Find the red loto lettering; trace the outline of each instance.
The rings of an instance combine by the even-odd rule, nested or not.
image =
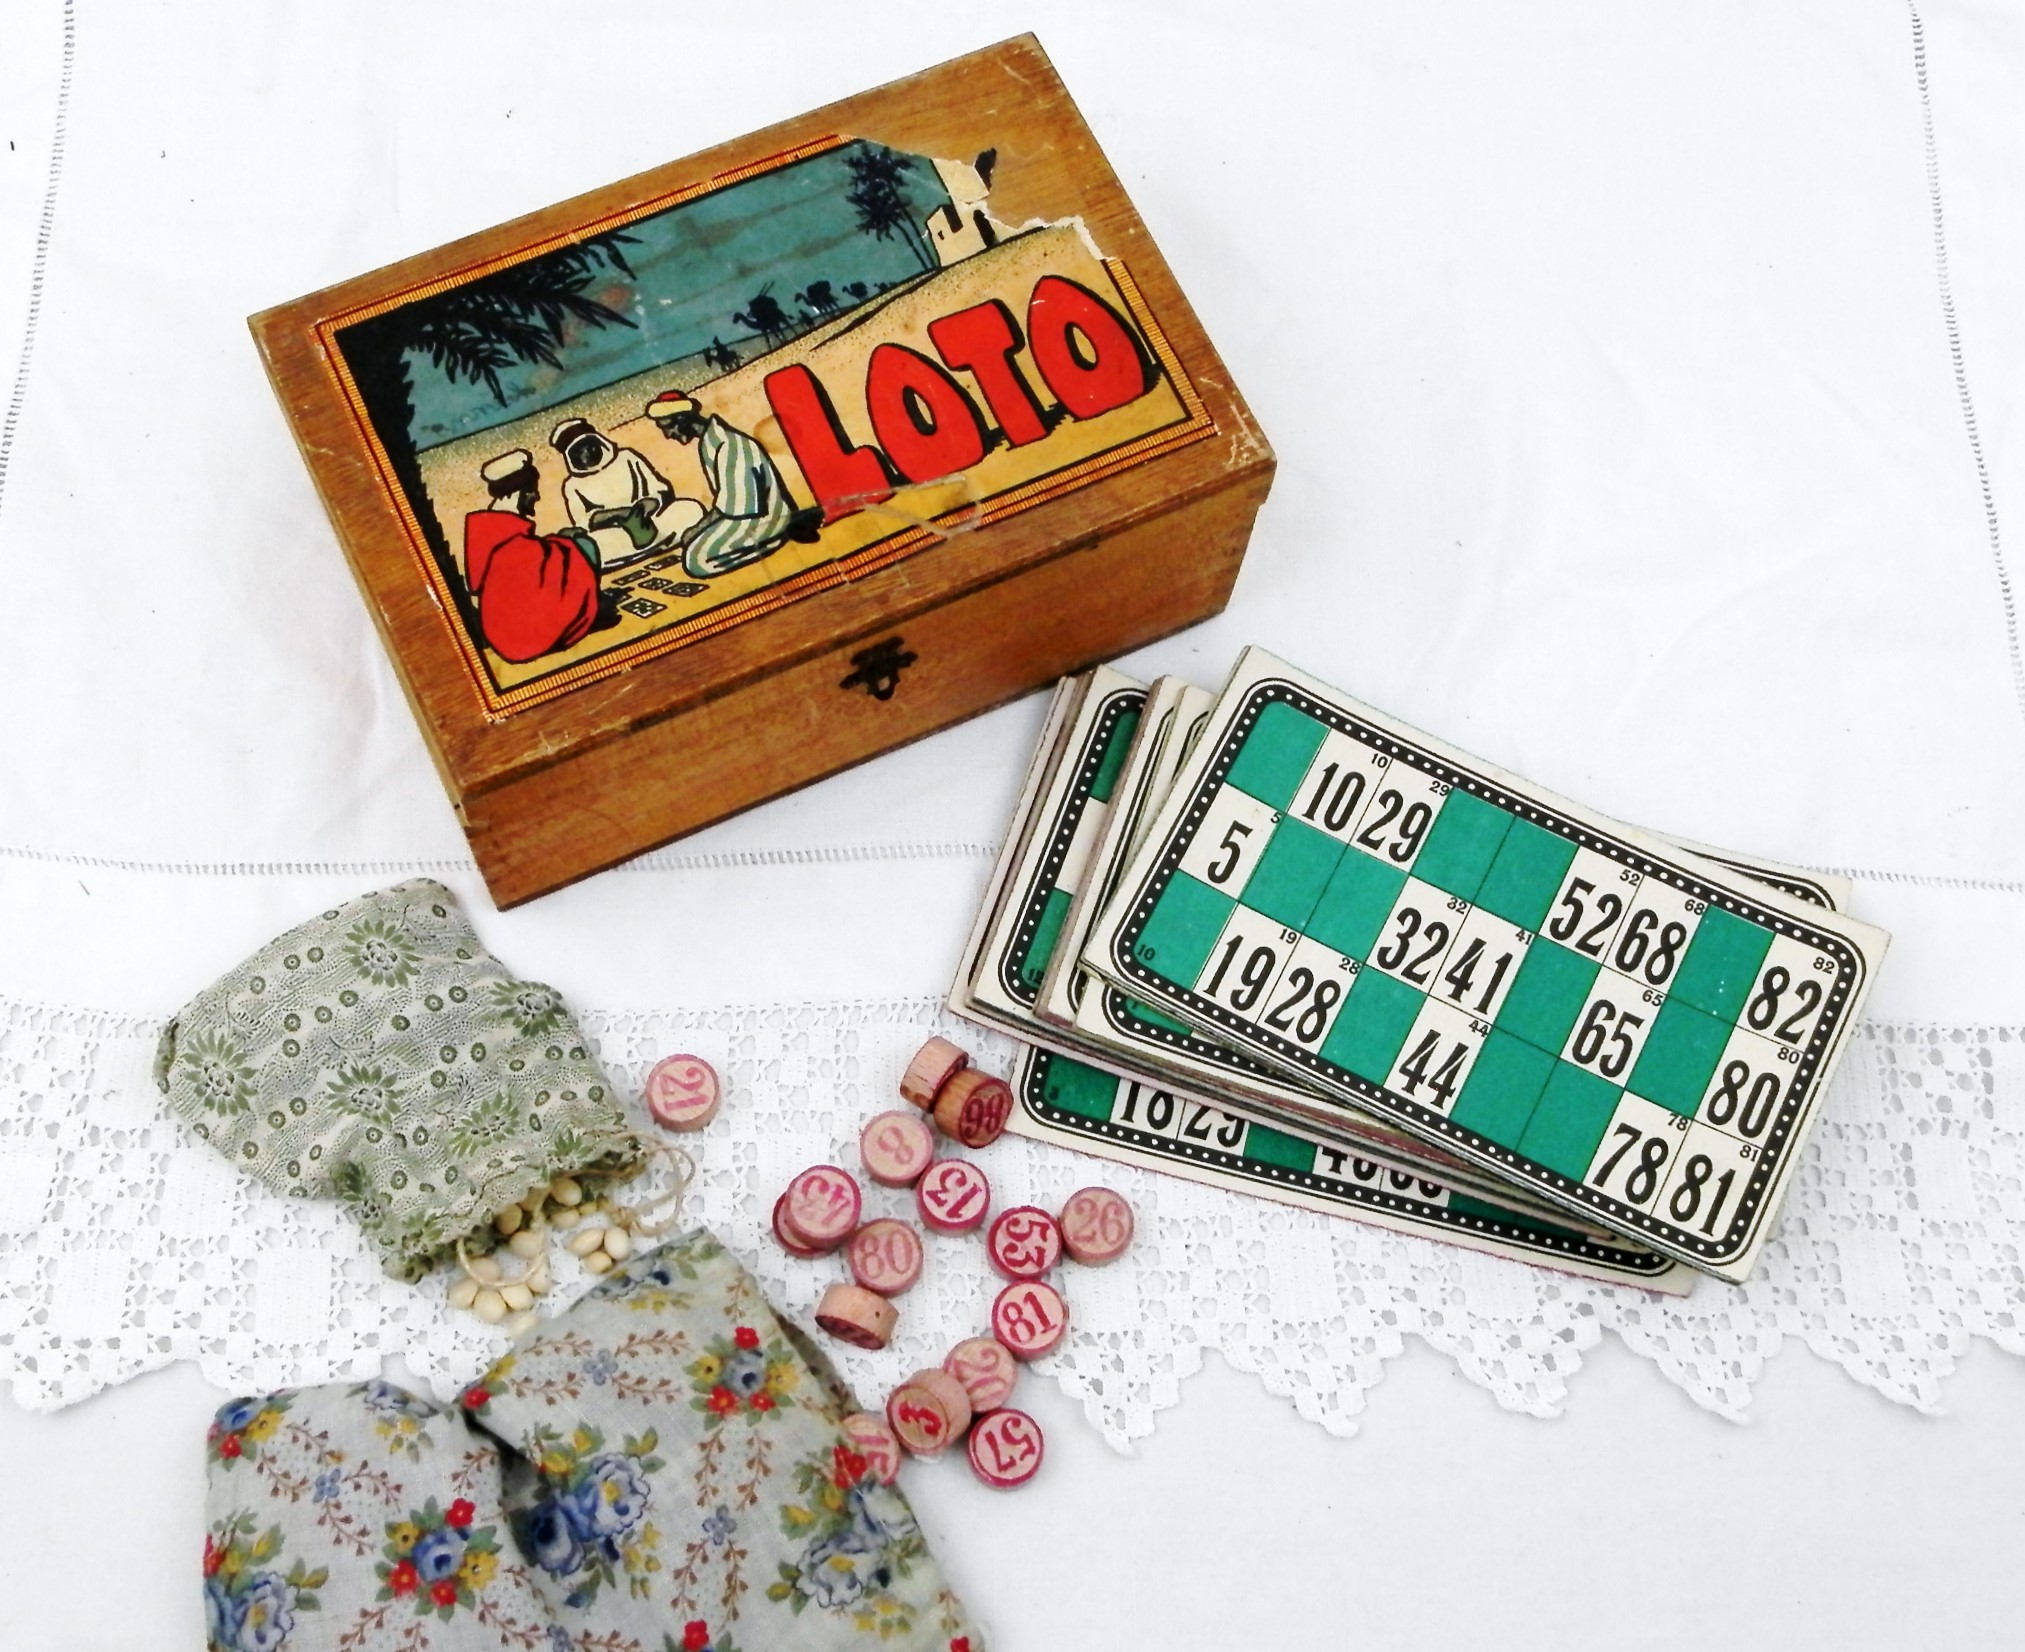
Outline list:
[[[1031,388],[1014,358],[1024,343],[1018,327],[1005,303],[993,299],[931,322],[927,333],[947,365],[973,375],[993,416],[1010,445],[1021,446],[1046,437],[1049,427]]]
[[[894,343],[882,343],[872,353],[867,371],[866,402],[873,428],[888,458],[909,482],[919,483],[959,474],[981,460],[986,448],[986,429],[975,405],[944,369],[919,352]]]
[[[1055,275],[1045,275],[1037,282],[1029,301],[1027,326],[1033,360],[1054,396],[1078,419],[1089,419],[1129,403],[1150,389],[1155,380],[1153,366],[1133,329],[1102,298],[1077,282]]]
[[[762,387],[807,483],[823,509],[826,524],[891,497],[895,483],[884,455],[876,448],[852,446],[824,386],[806,366],[797,364],[768,374]]]

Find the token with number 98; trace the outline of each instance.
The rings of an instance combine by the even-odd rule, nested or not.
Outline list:
[[[1000,1489],[1014,1488],[1031,1479],[1041,1466],[1045,1447],[1043,1434],[1034,1419],[1022,1411],[1010,1408],[994,1412],[971,1431],[967,1449],[972,1469],[984,1483]]]
[[[1050,1271],[1061,1258],[1063,1235],[1053,1216],[1035,1206],[1016,1206],[1003,1211],[993,1222],[987,1237],[987,1254],[992,1266],[1004,1277],[1013,1280],[1036,1279]]]
[[[934,1158],[935,1132],[926,1119],[918,1112],[895,1110],[880,1113],[866,1123],[860,1139],[861,1157],[868,1176],[882,1185],[900,1187],[912,1185]]]
[[[1062,1209],[1060,1224],[1064,1247],[1073,1260],[1086,1265],[1101,1265],[1115,1259],[1129,1247],[1134,1233],[1134,1219],[1131,1205],[1120,1195],[1105,1187],[1091,1186],[1074,1191]]]
[[[934,1100],[933,1115],[938,1131],[974,1150],[990,1145],[1003,1131],[1012,1109],[1013,1097],[1009,1086],[1001,1079],[968,1067],[949,1080]]]
[[[781,1221],[788,1231],[806,1246],[823,1251],[833,1250],[847,1239],[858,1225],[863,1199],[857,1182],[845,1171],[833,1165],[815,1165],[797,1174],[786,1189]]]
[[[926,1226],[942,1234],[967,1234],[982,1224],[990,1208],[991,1185],[983,1172],[966,1160],[948,1159],[933,1162],[915,1185],[917,1206]]]
[[[1034,1280],[1011,1283],[994,1299],[990,1317],[994,1335],[1019,1359],[1030,1360],[1049,1353],[1063,1338],[1069,1317],[1062,1296],[1044,1281]]]

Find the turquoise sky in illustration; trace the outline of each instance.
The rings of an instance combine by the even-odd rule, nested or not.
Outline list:
[[[790,318],[800,314],[794,294],[826,278],[845,307],[858,302],[843,290],[849,282],[864,282],[871,291],[921,274],[928,253],[921,236],[898,231],[883,240],[862,231],[846,195],[851,186],[848,157],[867,145],[860,141],[710,194],[627,226],[624,253],[635,274],[630,281],[618,270],[594,296],[634,321],[635,327],[572,328],[560,370],[539,364],[513,366],[502,372],[503,406],[484,383],[452,382],[423,355],[409,353],[415,444],[421,450],[565,402],[614,381],[701,352],[717,340],[736,347],[753,336],[749,328],[732,320],[765,285]],[[916,227],[948,198],[928,160],[916,156],[903,184]]]

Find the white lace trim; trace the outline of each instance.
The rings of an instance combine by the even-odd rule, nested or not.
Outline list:
[[[1868,1025],[1853,1043],[1798,1176],[1783,1224],[1747,1287],[1704,1281],[1686,1301],[1602,1286],[1007,1138],[980,1156],[1001,1201],[1057,1205],[1076,1186],[1098,1178],[1124,1191],[1141,1214],[1140,1239],[1108,1269],[1065,1269],[1072,1338],[1036,1371],[1058,1380],[1115,1446],[1145,1435],[1211,1347],[1333,1433],[1346,1434],[1406,1336],[1422,1337],[1511,1410],[1555,1415],[1586,1352],[1609,1329],[1707,1409],[1740,1418],[1764,1363],[1790,1334],[1894,1401],[1930,1410],[1971,1336],[2025,1354],[2025,1149],[2004,1105],[2025,1098],[2025,1029]],[[194,1359],[218,1386],[246,1390],[373,1375],[395,1353],[446,1397],[496,1355],[498,1338],[443,1304],[441,1276],[416,1289],[386,1279],[334,1207],[273,1198],[172,1122],[147,1076],[156,1027],[127,1017],[0,1000],[0,1375],[25,1407],[53,1409],[171,1360]],[[886,1104],[905,1058],[930,1030],[943,1030],[1006,1071],[1012,1047],[919,999],[583,1016],[616,1080],[636,1091],[654,1058],[687,1047],[717,1063],[729,1089],[720,1119],[693,1144],[701,1170],[691,1209],[753,1267],[776,1302],[804,1319],[841,1264],[791,1260],[764,1236],[774,1195],[796,1169],[822,1156],[853,1163],[858,1127]],[[938,1238],[924,1280],[904,1299],[896,1345],[877,1355],[829,1345],[867,1398],[981,1328],[993,1287],[978,1241]],[[868,1205],[901,1213],[905,1196],[868,1185]]]

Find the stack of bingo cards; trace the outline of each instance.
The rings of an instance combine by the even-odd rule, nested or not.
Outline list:
[[[1593,1277],[1683,1293],[1697,1269],[1741,1282],[1764,1244],[1818,1104],[1889,940],[1846,916],[1843,880],[1659,838],[1582,808],[1387,717],[1253,648],[1219,696],[1172,677],[1144,686],[1105,668],[1061,684],[950,998],[954,1009],[1026,1040],[1009,1128],[1082,1150]]]

